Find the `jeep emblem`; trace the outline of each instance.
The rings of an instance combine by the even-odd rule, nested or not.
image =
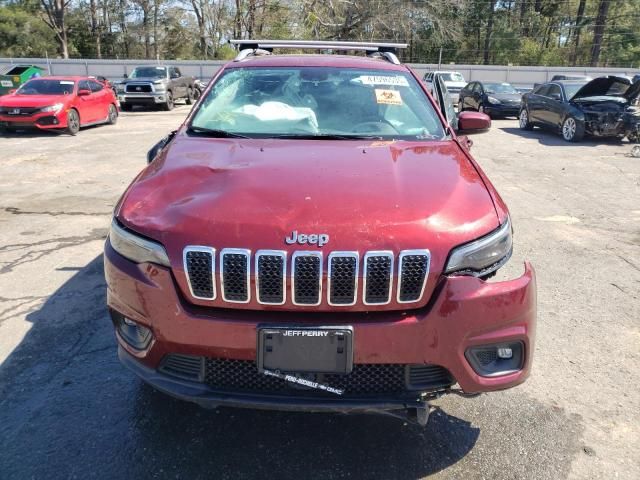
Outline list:
[[[306,234],[298,233],[297,230],[294,230],[290,237],[285,237],[285,242],[290,245],[297,243],[302,245],[307,244],[318,245],[316,246],[321,247],[328,243],[330,238],[328,234]]]

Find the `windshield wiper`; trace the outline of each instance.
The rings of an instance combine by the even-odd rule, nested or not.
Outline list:
[[[380,136],[370,135],[354,135],[332,134],[285,134],[275,135],[269,138],[286,139],[309,139],[332,140],[380,140],[384,139]]]
[[[189,133],[211,137],[218,138],[242,138],[246,139],[251,138],[246,136],[224,130],[216,129],[210,129],[202,127],[189,126],[187,130]]]

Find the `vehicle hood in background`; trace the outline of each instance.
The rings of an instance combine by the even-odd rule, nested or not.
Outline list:
[[[576,100],[582,98],[607,96],[622,97],[631,102],[637,98],[640,93],[640,81],[633,84],[626,78],[614,76],[606,76],[594,79],[586,84],[578,90],[571,100]],[[619,91],[625,91],[621,94],[608,94],[613,87]]]
[[[0,107],[41,107],[53,105],[57,103],[65,103],[74,98],[74,95],[21,95],[12,94],[0,97]]]

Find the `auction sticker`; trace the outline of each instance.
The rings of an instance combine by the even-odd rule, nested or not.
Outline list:
[[[2,80],[1,82],[0,80],[0,85],[3,87],[12,87],[13,85],[13,83],[11,81],[7,80]]]
[[[361,82],[366,85],[389,85],[409,87],[409,84],[407,80],[404,76],[382,76],[364,75],[357,78]]]
[[[375,89],[376,99],[378,104],[400,105],[404,104],[401,98],[400,92],[395,90]]]

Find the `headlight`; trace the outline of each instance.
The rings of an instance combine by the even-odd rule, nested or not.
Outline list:
[[[478,277],[483,277],[494,272],[508,261],[512,253],[512,231],[509,217],[499,228],[487,235],[476,240],[453,249],[450,254],[448,262],[445,269],[445,273],[449,274],[470,275]]]
[[[500,104],[501,102],[500,100],[494,97],[490,96],[488,96],[487,99],[489,103],[494,104]]]
[[[156,91],[160,91],[165,90],[165,86],[164,82],[161,81],[157,81],[153,83]]]
[[[52,112],[57,113],[64,107],[64,103],[58,103],[53,105],[41,108],[41,112]]]
[[[112,222],[109,235],[109,241],[114,250],[124,257],[137,263],[150,262],[165,266],[171,266],[166,252],[163,246],[158,243],[148,240],[122,228],[115,219]]]
[[[125,86],[121,84],[117,84],[116,87],[116,91],[119,93],[124,93],[125,91]]]

